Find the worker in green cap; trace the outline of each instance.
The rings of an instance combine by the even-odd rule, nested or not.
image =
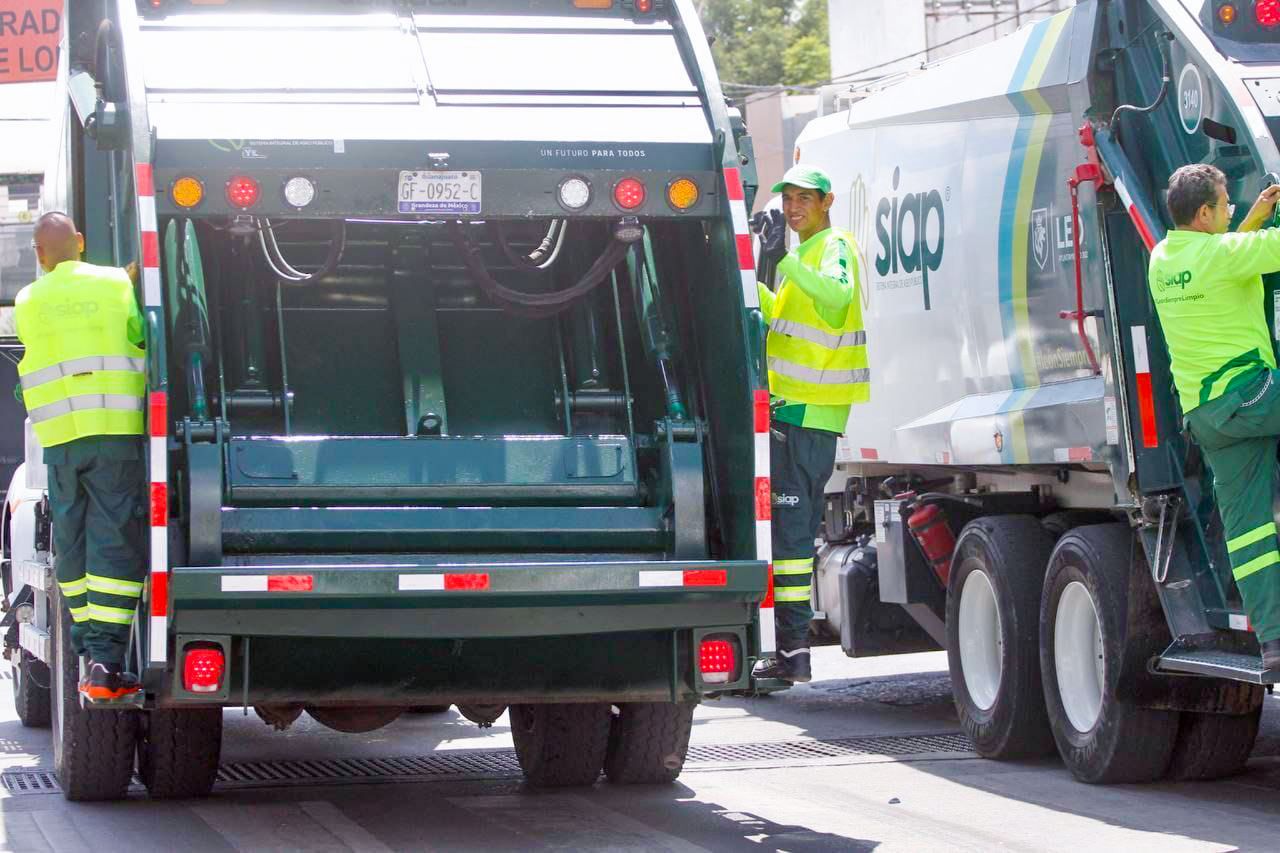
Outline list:
[[[830,211],[834,198],[829,177],[819,168],[796,164],[772,189],[782,195],[782,214],[767,216],[761,229],[761,254],[766,266],[776,266],[779,283],[775,291],[759,284],[761,310],[767,327],[766,352],[772,415],[770,432],[773,578],[777,654],[760,662],[753,673],[757,678],[804,682],[811,680],[809,630],[815,538],[823,515],[825,487],[833,472],[837,437],[844,432],[852,404],[869,400],[870,376],[861,308],[857,242],[850,233],[831,226]],[[786,228],[797,232],[800,245],[787,252]]]
[[[1266,318],[1262,275],[1280,271],[1280,229],[1262,227],[1272,218],[1280,193],[1280,185],[1266,187],[1234,231],[1229,231],[1234,206],[1229,201],[1226,175],[1213,165],[1193,164],[1176,169],[1168,183],[1167,205],[1176,227],[1151,252],[1148,283],[1169,351],[1174,382],[1186,422],[1213,472],[1214,491],[1225,534],[1230,568],[1259,643],[1264,670],[1280,671],[1280,546],[1273,508],[1277,445],[1280,440],[1280,374]]]

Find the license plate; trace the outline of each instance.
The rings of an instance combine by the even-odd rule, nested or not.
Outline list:
[[[481,173],[477,171],[401,171],[399,176],[398,201],[398,212],[410,214],[418,213],[479,214],[481,210]]]

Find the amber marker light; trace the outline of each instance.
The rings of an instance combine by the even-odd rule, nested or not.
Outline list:
[[[671,183],[667,189],[667,199],[670,205],[677,210],[683,211],[693,206],[699,198],[699,191],[695,182],[687,178],[679,178]]]
[[[170,191],[170,197],[175,204],[183,208],[193,208],[203,200],[204,190],[202,183],[194,177],[184,176],[177,179],[173,184]]]
[[[1217,8],[1217,16],[1219,21],[1224,25],[1231,25],[1235,20],[1237,15],[1237,11],[1235,6],[1231,4],[1225,4]]]

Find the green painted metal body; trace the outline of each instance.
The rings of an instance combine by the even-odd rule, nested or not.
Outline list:
[[[143,673],[156,702],[201,700],[179,689],[183,644],[212,637],[229,652],[229,679],[216,701],[333,704],[688,699],[710,690],[698,679],[695,638],[725,632],[739,642],[743,670],[758,652],[758,607],[767,586],[767,558],[757,557],[753,392],[761,387],[755,324],[746,308],[722,169],[739,165],[734,133],[692,5],[682,0],[643,21],[627,10],[531,12],[528,3],[482,0],[465,8],[335,3],[216,7],[179,19],[164,10],[139,14],[132,0],[94,0],[70,11],[69,32],[95,32],[102,17],[113,21],[120,85],[107,81],[107,100],[138,125],[117,144],[95,139],[72,116],[65,130],[70,206],[88,235],[91,261],[122,264],[139,256],[127,153],[153,165],[162,246],[162,305],[147,307],[150,387],[168,394],[169,573],[165,605],[168,661]],[[440,32],[453,32],[463,14],[512,46],[489,61],[499,67],[518,54],[544,56],[549,75],[564,35],[651,61],[644,88],[629,74],[591,80],[592,90],[504,89],[501,98],[483,91],[507,71],[476,67],[476,90],[448,90]],[[303,27],[313,13],[351,16],[342,54],[353,58],[350,76],[302,97],[285,77],[294,72],[249,57],[253,72],[224,77],[215,49],[233,22],[245,38],[329,36]],[[553,312],[521,311],[486,290],[446,221],[455,221],[493,279],[514,293],[558,295],[580,282],[613,241],[620,215],[609,188],[625,176],[641,176],[649,192],[638,209],[644,243],[589,293]],[[396,206],[400,173],[477,171],[483,176],[484,210],[408,215]],[[488,577],[485,590],[425,589],[415,577],[459,571]],[[556,187],[569,175],[589,181],[592,201],[576,214],[556,201]],[[676,177],[691,177],[703,192],[687,212],[668,205],[664,186]],[[238,174],[258,180],[262,195],[246,215],[223,191]],[[287,203],[279,187],[298,174],[314,181],[318,198],[306,210]],[[206,196],[192,209],[178,207],[170,188],[184,174],[200,180]],[[545,269],[526,261],[554,220],[566,223]],[[308,590],[252,591],[253,577],[308,576]],[[710,586],[651,586],[654,571],[676,578],[706,570],[722,581]],[[403,54],[386,86],[369,82],[387,52]],[[183,63],[163,62],[178,35],[188,39]],[[279,270],[281,259],[294,270],[320,274],[300,282]],[[266,217],[280,258],[266,249]]]

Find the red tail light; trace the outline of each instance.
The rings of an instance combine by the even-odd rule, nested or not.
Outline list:
[[[228,202],[235,207],[246,209],[256,204],[260,196],[260,188],[258,182],[249,176],[235,176],[227,183],[226,194]]]
[[[632,210],[641,206],[645,200],[646,192],[643,183],[637,178],[629,177],[621,180],[614,186],[614,199],[619,208],[626,210]]]
[[[218,648],[196,647],[188,647],[185,652],[183,663],[183,688],[189,692],[196,693],[215,693],[219,691],[225,668],[225,662],[222,650]]]
[[[1255,0],[1254,7],[1255,19],[1260,26],[1270,29],[1280,25],[1280,0]]]
[[[708,639],[701,642],[699,657],[699,664],[703,682],[710,684],[723,684],[732,680],[737,670],[737,656],[734,642],[723,639]]]

